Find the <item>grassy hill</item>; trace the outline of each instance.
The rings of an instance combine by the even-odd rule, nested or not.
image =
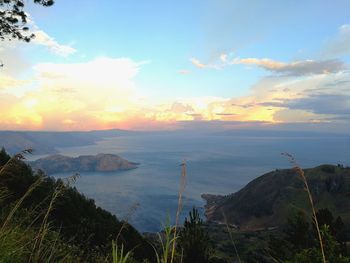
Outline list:
[[[206,215],[209,221],[213,221],[224,222],[226,217],[228,223],[235,225],[243,230],[256,230],[277,227],[285,224],[287,219],[296,213],[297,210],[303,210],[310,215],[311,212],[310,205],[301,179],[294,169],[288,169],[284,170],[276,170],[263,175],[252,181],[239,191],[230,195],[224,196],[202,195],[207,200],[206,211]],[[350,224],[350,168],[348,167],[329,165],[323,165],[310,169],[305,169],[305,173],[311,191],[313,196],[316,209],[327,208],[336,216],[341,216],[349,232]]]

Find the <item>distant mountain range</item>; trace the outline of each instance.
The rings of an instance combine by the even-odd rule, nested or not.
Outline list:
[[[267,229],[281,226],[286,223],[287,218],[292,216],[297,210],[301,209],[310,214],[311,212],[309,201],[302,181],[293,168],[292,169],[276,170],[263,175],[252,181],[239,191],[225,196],[205,194],[201,196],[207,201],[206,210],[206,216],[209,221],[222,223],[226,222],[236,226],[243,230],[252,230]],[[305,174],[311,190],[316,208],[327,208],[336,216],[341,216],[348,231],[350,230],[350,167],[344,167],[341,165],[322,165],[311,169],[305,169]]]
[[[172,134],[182,135],[195,134],[202,134],[218,136],[232,136],[269,137],[275,138],[288,137],[301,137],[306,138],[313,137],[349,137],[349,134],[327,133],[323,132],[297,131],[270,130],[238,129],[232,129],[218,132],[202,129],[190,130],[156,131],[132,131],[116,129],[109,130],[85,131],[54,132],[46,131],[0,131],[0,148],[3,147],[11,154],[15,154],[29,148],[33,149],[35,154],[51,154],[58,153],[58,148],[90,145],[105,138],[117,137],[120,136],[143,135],[152,134],[150,135],[165,134],[167,135]]]
[[[123,135],[129,135],[134,134],[137,132],[114,129],[114,130],[91,131],[85,132],[54,132],[32,131],[0,131],[0,147],[4,147],[10,154],[15,154],[29,148],[33,149],[35,154],[48,154],[57,153],[57,147],[65,147],[82,146],[94,144],[95,142],[104,138],[113,137]]]
[[[68,172],[109,172],[123,170],[127,170],[137,168],[138,163],[130,162],[124,159],[117,155],[111,154],[99,154],[94,156],[90,155],[86,155],[77,157],[70,157],[57,154],[53,155],[30,162],[30,164],[34,170],[40,169],[44,171],[49,174]]]

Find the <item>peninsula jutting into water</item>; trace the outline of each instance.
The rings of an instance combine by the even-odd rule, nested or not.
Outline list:
[[[78,172],[113,172],[123,170],[128,170],[137,168],[139,164],[134,162],[130,162],[124,159],[117,155],[113,154],[100,154],[94,155],[83,155],[76,157],[70,157],[58,154],[39,159],[30,163],[33,169],[40,169],[49,174],[54,174],[58,173],[71,172],[73,173]]]

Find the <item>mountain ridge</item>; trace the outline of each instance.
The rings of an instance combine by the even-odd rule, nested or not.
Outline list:
[[[234,193],[225,196],[205,194],[201,197],[208,202],[205,206],[207,221],[232,224],[243,230],[258,230],[281,226],[286,223],[286,219],[297,210],[303,210],[309,214],[311,210],[307,195],[304,189],[303,183],[294,169],[277,170],[267,173],[253,180],[240,190]],[[335,215],[343,218],[345,225],[350,225],[350,167],[344,167],[341,165],[330,165],[326,164],[304,170],[317,209],[326,208],[330,209]]]
[[[105,138],[118,136],[135,134],[137,132],[117,129],[112,129],[110,130],[80,131],[61,131],[63,132],[55,131],[0,131],[0,147],[4,147],[10,154],[15,154],[29,148],[34,150],[35,154],[51,154],[58,153],[57,147],[64,147],[83,146],[96,144],[96,142]]]

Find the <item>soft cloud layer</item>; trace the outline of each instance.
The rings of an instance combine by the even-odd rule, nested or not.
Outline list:
[[[35,85],[36,89],[31,89],[23,95],[14,96],[8,93],[12,88],[3,81],[3,87],[0,93],[1,112],[3,117],[0,121],[0,129],[29,129],[70,130],[84,130],[114,128],[137,129],[155,129],[184,127],[183,122],[195,121],[212,122],[237,124],[241,127],[258,124],[296,122],[338,122],[347,121],[350,113],[350,91],[347,87],[350,80],[350,72],[345,71],[332,73],[300,76],[296,78],[289,75],[279,75],[267,77],[262,79],[252,87],[250,95],[236,98],[210,97],[179,98],[166,103],[150,104],[147,98],[139,97],[136,79],[137,74],[142,68],[143,62],[137,62],[127,58],[112,58],[102,57],[83,63],[60,64],[46,63],[34,65],[35,78],[22,83],[18,82],[11,85]],[[333,92],[336,86],[337,93]]]
[[[344,24],[339,28],[338,35],[333,39],[329,41],[329,42],[323,50],[323,54],[330,57],[338,57],[344,55],[349,55],[350,53],[350,24]]]
[[[207,120],[220,119],[221,114],[226,118],[225,110],[221,104],[228,99],[216,97],[181,98],[172,102],[152,105],[144,97],[139,97],[135,78],[144,62],[136,62],[128,58],[113,58],[102,57],[83,63],[42,63],[32,66],[36,76],[23,82],[13,83],[11,78],[6,82],[2,81],[3,88],[0,92],[0,104],[7,106],[0,109],[3,117],[0,121],[0,129],[37,129],[60,130],[83,130],[113,128],[117,127],[126,129],[137,128],[148,129],[166,127],[174,127],[177,121]],[[36,87],[16,96],[9,93],[14,85],[31,85]]]
[[[28,83],[28,81],[16,79],[9,76],[3,75],[4,76],[0,76],[0,90],[3,89],[10,89],[12,88],[21,86],[27,83]]]
[[[336,59],[322,60],[303,60],[291,62],[283,62],[274,60],[267,58],[236,58],[232,60],[228,60],[229,54],[222,54],[219,56],[219,60],[217,64],[205,64],[196,59],[193,58],[190,60],[193,65],[200,69],[211,68],[219,69],[230,66],[239,65],[257,66],[273,73],[282,75],[295,76],[301,76],[321,74],[337,73],[348,69],[348,67],[345,63],[340,60]]]
[[[202,62],[196,58],[191,58],[190,61],[193,65],[200,69],[210,68],[221,69],[232,66],[239,65],[255,66],[262,68],[275,74],[298,77],[302,76],[335,73],[348,70],[349,66],[340,59],[340,57],[350,55],[350,24],[345,24],[340,26],[336,36],[328,40],[327,44],[322,46],[320,50],[321,51],[316,59],[311,59],[297,60],[288,62],[280,61],[269,58],[263,58],[249,57],[245,58],[233,57],[234,53],[222,53],[217,56],[216,63],[212,64],[207,64]]]
[[[68,129],[89,128],[111,122],[117,122],[122,119],[126,119],[132,106],[137,104],[137,97],[135,93],[133,80],[139,69],[139,63],[133,61],[125,58],[116,59],[106,58],[99,58],[85,63],[61,64],[47,63],[34,66],[36,77],[32,84],[36,86],[35,89],[13,99],[12,107],[2,110],[3,115],[2,124],[9,123],[11,119],[16,120],[15,124],[35,128],[58,129]],[[6,96],[0,96],[1,103],[3,103]],[[37,117],[27,120],[28,115]]]
[[[277,107],[285,107],[289,109],[293,109],[304,110],[317,114],[345,115],[350,115],[350,96],[345,94],[336,94],[323,93],[319,94],[310,94],[306,97],[301,98],[292,100],[282,100],[281,104]]]
[[[51,50],[54,53],[58,55],[63,56],[65,57],[70,55],[76,53],[77,50],[72,47],[68,45],[63,45],[58,43],[54,38],[49,36],[48,34],[41,30],[36,30],[35,32],[34,30],[35,37],[32,41],[33,43],[45,46]]]
[[[349,71],[340,73],[310,76],[296,79],[289,77],[274,77],[264,78],[253,87],[251,96],[237,100],[233,103],[233,107],[239,107],[243,108],[245,112],[253,111],[257,109],[261,112],[265,112],[275,122],[304,122],[323,121],[327,122],[329,118],[340,117],[350,113],[350,90],[346,88],[350,75]],[[336,84],[336,88],[332,85],[329,84]]]
[[[348,53],[350,25],[343,25],[339,30],[338,36],[328,43],[326,59],[309,59],[293,61],[281,61],[268,58],[238,58],[228,53],[216,54],[216,58],[206,64],[195,58],[189,59],[193,66],[200,70],[207,69],[221,69],[218,74],[222,72],[228,67],[261,68],[267,71],[267,75],[256,82],[245,96],[237,97],[206,96],[201,93],[196,97],[169,98],[165,101],[150,102],[154,100],[140,95],[139,85],[137,75],[142,71],[144,62],[126,58],[100,57],[82,62],[68,63],[40,63],[30,66],[16,50],[18,43],[12,46],[3,45],[0,49],[0,56],[8,61],[0,76],[0,111],[2,115],[0,122],[0,129],[84,130],[114,128],[135,129],[153,129],[190,127],[192,122],[196,124],[192,127],[200,127],[204,123],[226,127],[244,127],[251,125],[260,125],[291,123],[334,123],[341,124],[350,121],[350,72],[347,64],[336,55]],[[37,28],[36,33],[37,37],[32,43],[46,46],[51,51],[61,56],[68,56],[77,52],[74,48],[61,44],[44,32]],[[173,69],[173,74],[189,74],[189,70],[185,69],[177,71]],[[195,74],[191,74],[183,78],[190,78]],[[143,95],[148,93],[143,90]]]
[[[235,64],[254,65],[263,68],[274,73],[293,76],[299,76],[317,74],[325,74],[334,73],[345,70],[347,67],[342,61],[334,59],[330,60],[315,61],[313,60],[298,61],[287,63],[273,60],[269,59],[246,58],[242,59],[235,59],[230,63]]]
[[[214,64],[205,64],[201,62],[197,59],[195,58],[191,58],[190,61],[195,67],[202,69],[206,68],[219,69],[219,66]]]

